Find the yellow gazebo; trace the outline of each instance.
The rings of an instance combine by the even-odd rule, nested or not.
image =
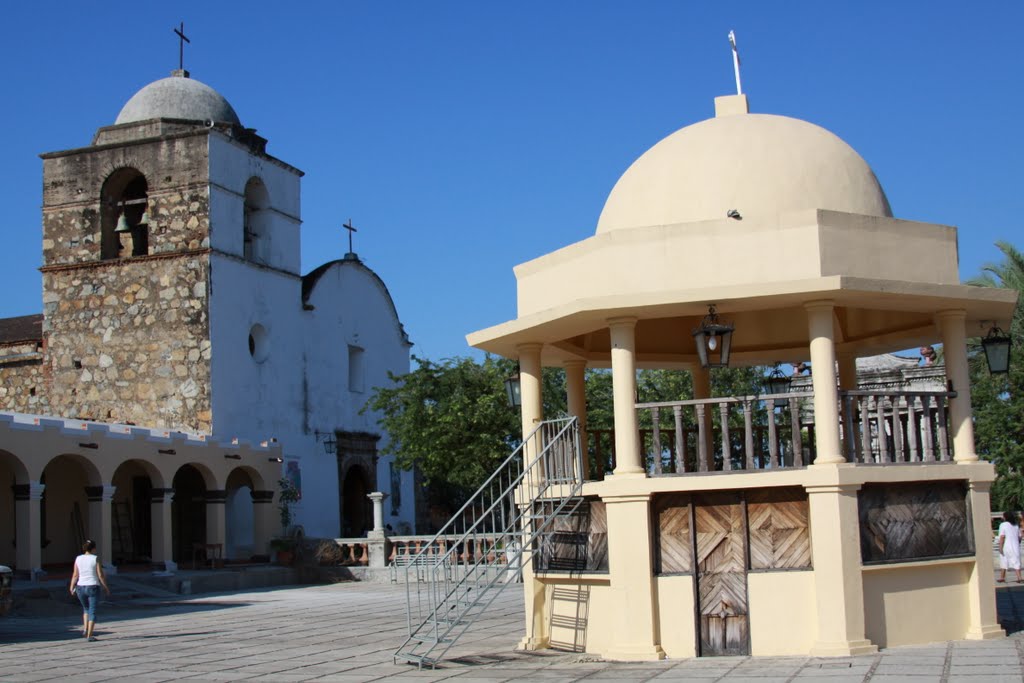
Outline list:
[[[851,655],[886,646],[951,639],[1002,637],[995,613],[988,492],[995,470],[975,455],[966,338],[1009,323],[1017,299],[1014,292],[959,284],[956,228],[896,219],[871,168],[851,147],[825,129],[792,118],[749,113],[745,95],[716,98],[716,117],[681,129],[647,151],[621,177],[605,204],[594,236],[517,266],[518,318],[467,336],[471,346],[520,361],[523,435],[542,419],[541,368],[565,367],[569,407],[586,439],[585,367],[611,367],[614,387],[614,469],[610,476],[584,483],[589,557],[568,566],[537,557],[524,569],[527,649],[563,645],[619,660],[747,653],[757,655]],[[731,365],[811,361],[813,391],[774,396],[710,397],[709,371],[699,361],[694,334],[711,307],[731,328]],[[947,392],[858,391],[855,359],[935,343],[943,343]],[[637,368],[678,368],[692,371],[695,400],[636,405]]]

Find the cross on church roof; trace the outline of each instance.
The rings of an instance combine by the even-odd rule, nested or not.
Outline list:
[[[348,258],[355,258],[355,254],[353,250],[353,233],[357,232],[357,230],[351,223],[351,219],[348,219],[348,222],[344,223],[343,228],[349,231],[348,238],[349,243],[349,247],[348,252],[345,257]]]
[[[174,33],[178,35],[179,39],[179,70],[183,72],[183,47],[186,42],[190,43],[191,42],[184,32],[184,25],[181,21],[180,27],[174,29]]]

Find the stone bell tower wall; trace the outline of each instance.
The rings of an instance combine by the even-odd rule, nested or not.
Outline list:
[[[180,430],[209,432],[211,427],[209,313],[209,221],[208,131],[200,127],[190,132],[113,145],[103,145],[44,155],[43,224],[43,290],[46,388],[50,413],[93,420],[146,424]],[[133,210],[134,233],[113,232],[119,215]],[[137,236],[140,226],[145,228],[141,242]]]
[[[49,386],[62,387],[60,392],[48,391],[51,413],[103,421],[136,423],[189,431],[209,432],[212,420],[210,408],[210,345],[208,333],[208,253],[195,253],[97,263],[81,267],[60,267],[44,270],[47,351]]]

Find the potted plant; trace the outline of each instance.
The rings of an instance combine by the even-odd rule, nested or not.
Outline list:
[[[282,527],[282,535],[271,540],[270,546],[276,553],[278,563],[284,565],[290,565],[294,562],[296,548],[302,535],[302,528],[292,524],[292,505],[299,500],[299,491],[291,480],[287,478],[282,478],[278,481],[279,491],[279,510]]]

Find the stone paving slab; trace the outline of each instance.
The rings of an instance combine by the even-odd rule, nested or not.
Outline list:
[[[604,662],[594,655],[558,652],[514,652],[523,624],[521,592],[513,589],[500,596],[483,619],[451,650],[441,668],[421,671],[392,661],[392,651],[402,642],[406,627],[403,586],[351,583],[322,586],[291,587],[186,597],[149,597],[116,601],[100,609],[96,643],[81,639],[79,615],[11,616],[0,619],[0,680],[15,683],[34,681],[190,681],[276,681],[449,681],[456,683],[515,681],[638,681],[853,683],[949,681],[964,683],[1024,681],[1024,587],[1000,589],[996,597],[1002,620],[1012,633],[1007,639],[976,642],[961,641],[890,649],[874,655],[840,658],[783,657],[769,658],[729,657],[638,663]]]

